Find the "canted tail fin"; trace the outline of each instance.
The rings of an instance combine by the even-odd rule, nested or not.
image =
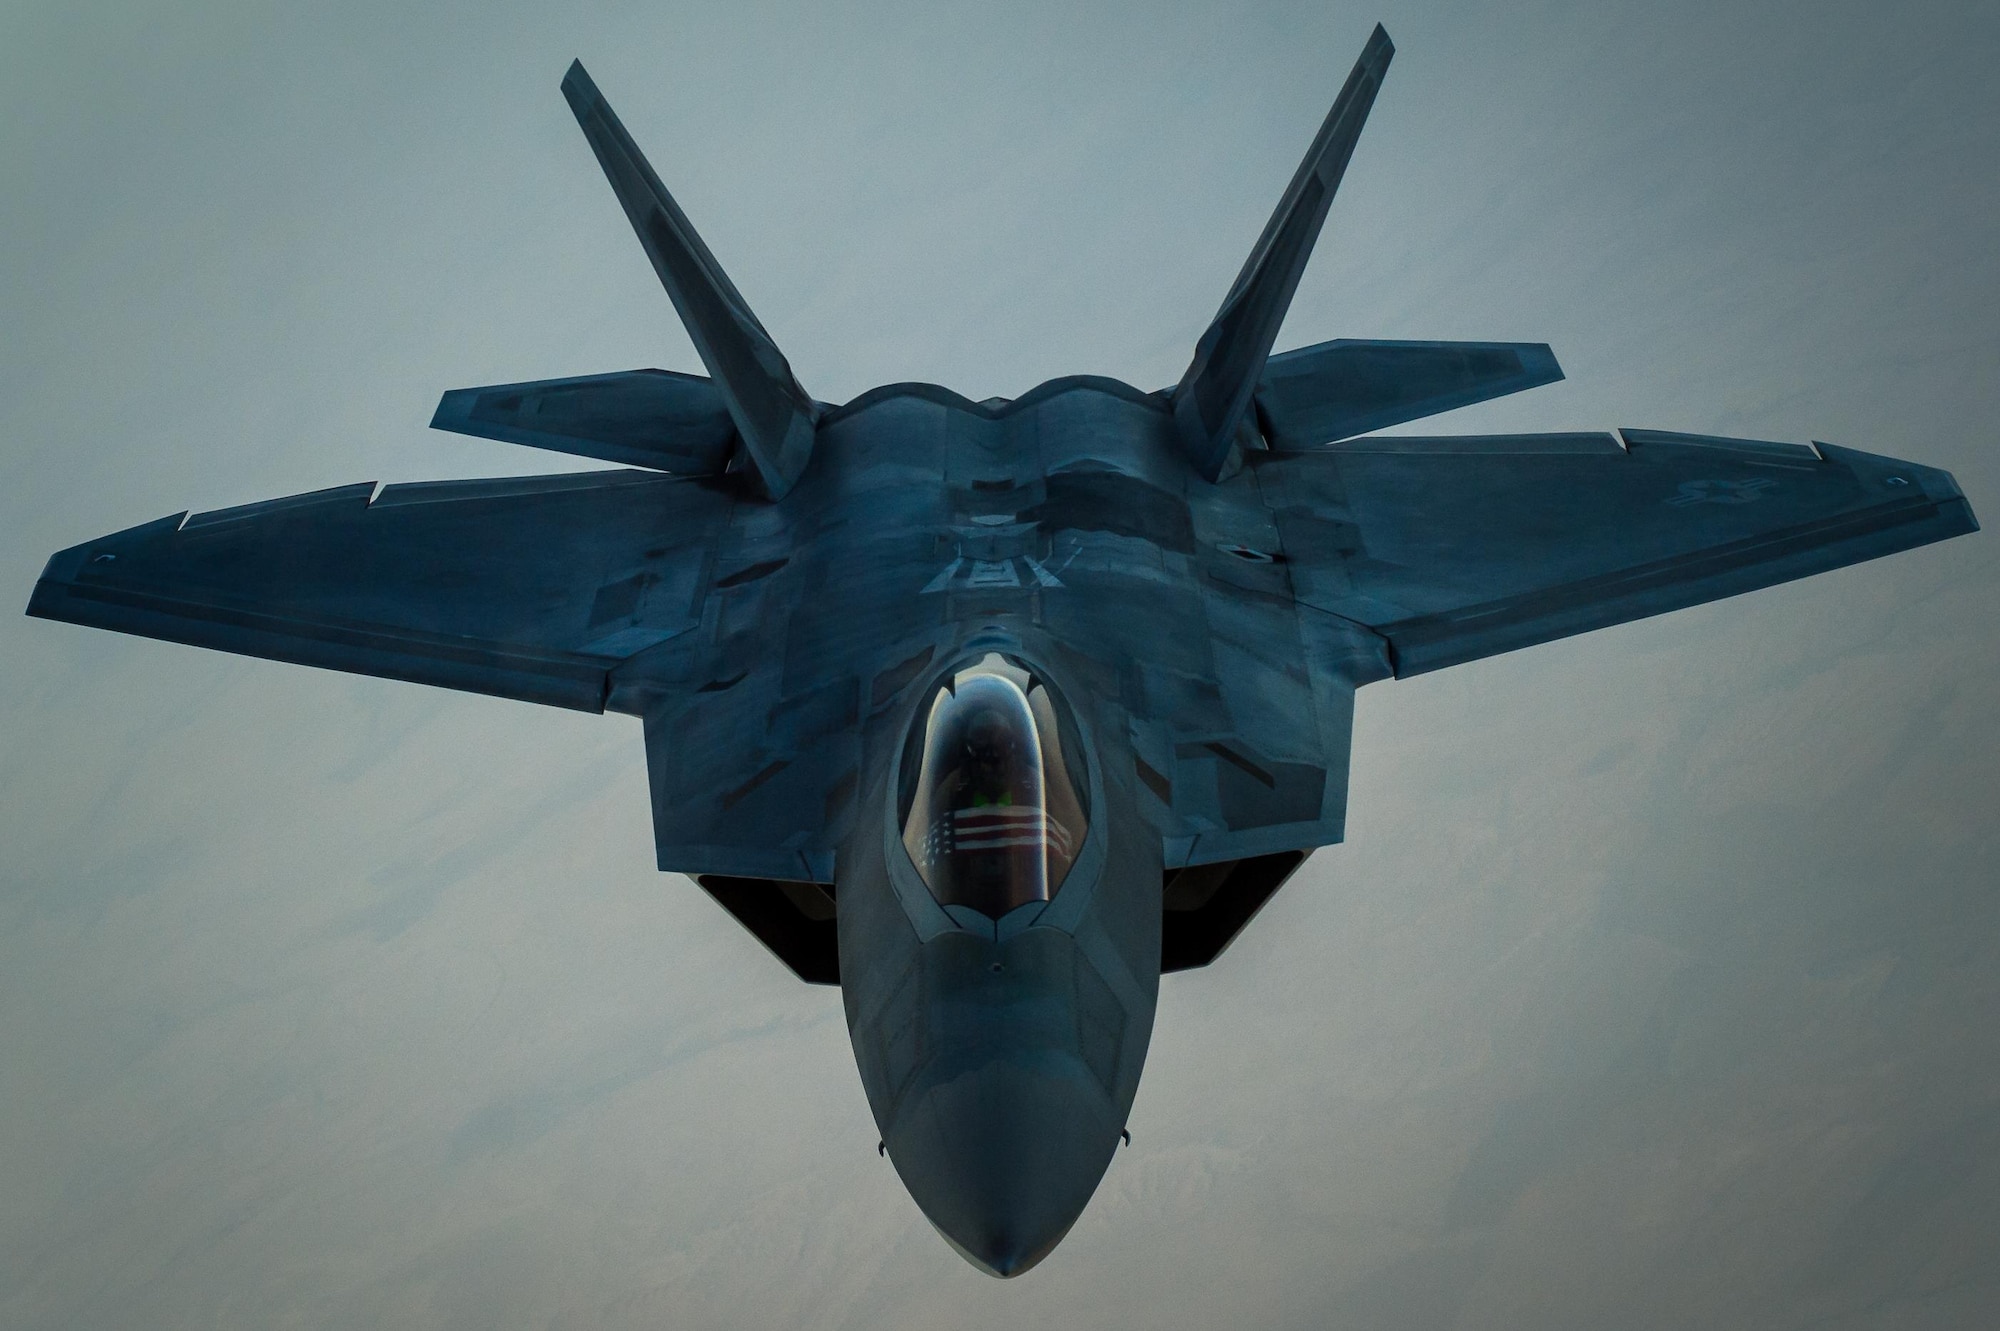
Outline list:
[[[795,483],[811,457],[816,414],[812,400],[798,384],[786,360],[686,218],[579,62],[571,64],[561,88],[723,400],[753,469],[770,498],[781,498]]]
[[[1293,179],[1213,321],[1198,342],[1195,355],[1173,394],[1174,417],[1191,463],[1204,478],[1217,481],[1227,467],[1276,336],[1394,52],[1388,33],[1377,25]]]

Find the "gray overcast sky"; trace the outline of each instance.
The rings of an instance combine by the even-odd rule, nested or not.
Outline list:
[[[654,873],[638,726],[0,617],[0,1322],[10,1327],[1926,1327],[2000,1325],[2000,550],[1990,532],[1736,600],[1362,692],[1347,845],[1321,851],[1211,971],[1169,978],[1133,1134],[1075,1232],[1039,1270],[1003,1286],[948,1251],[880,1160],[833,991],[801,987],[687,881]],[[1836,442],[1950,468],[1989,523],[2000,507],[2000,8],[1988,3],[926,4],[13,4],[0,14],[0,580],[20,607],[49,552],[154,517],[353,481],[549,471],[562,460],[424,429],[445,387],[652,365],[699,368],[555,87],[580,55],[817,397],[839,401],[884,381],[931,378],[979,398],[1077,371],[1172,383],[1376,18],[1401,48],[1279,345],[1343,336],[1547,339],[1569,380],[1423,427],[1464,431],[1635,426]]]

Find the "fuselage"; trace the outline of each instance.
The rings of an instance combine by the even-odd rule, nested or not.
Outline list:
[[[1336,658],[1308,635],[1291,593],[1273,516],[1250,465],[1212,484],[1190,471],[1165,395],[1080,376],[1045,384],[1011,402],[975,403],[934,385],[890,385],[822,413],[811,465],[780,503],[732,502],[725,528],[703,538],[716,553],[699,635],[710,656],[663,648],[616,671],[606,706],[647,717],[663,868],[689,870],[697,835],[703,871],[833,884],[840,982],[858,1068],[887,1153],[923,1212],[968,1259],[995,1275],[1017,1274],[1045,1256],[1079,1216],[1113,1156],[1133,1103],[1153,1023],[1161,968],[1165,872],[1287,852],[1338,840],[1345,733],[1354,680],[1301,662]],[[1026,710],[1052,699],[1067,759],[1042,761],[1052,801],[1065,773],[1077,807],[1025,814],[1021,790],[958,809],[913,811],[924,728],[947,684],[990,658],[1019,676]],[[1045,824],[1059,846],[1041,883],[961,865],[948,884],[926,860],[946,845],[996,844]],[[713,759],[740,753],[749,726],[763,752],[718,784]],[[755,830],[717,854],[718,827]]]
[[[994,1275],[1016,1275],[1047,1255],[1080,1214],[1113,1156],[1135,1096],[1153,1021],[1160,972],[1161,864],[1158,835],[1140,816],[1129,780],[1105,779],[1120,766],[1096,745],[1077,764],[1087,771],[1089,823],[1067,872],[1045,900],[1028,900],[994,915],[940,902],[905,843],[908,816],[897,808],[906,764],[922,747],[899,742],[898,729],[921,729],[929,691],[917,691],[918,705],[893,715],[867,757],[869,791],[839,862],[838,921],[843,996],[857,1064],[889,1157],[925,1214],[964,1256]],[[978,645],[1032,665],[1034,654],[990,631]]]
[[[965,1257],[994,1275],[1016,1275],[1047,1255],[1081,1213],[1115,1153],[1135,1096],[1153,1022],[1161,967],[1161,829],[1144,809],[1126,726],[1096,703],[1106,691],[1074,676],[1082,668],[1116,673],[1123,645],[1110,630],[1091,639],[1082,617],[1092,604],[1071,583],[1136,580],[1135,594],[1163,592],[1157,547],[1132,525],[1149,521],[1188,526],[1163,407],[1125,386],[1077,380],[1047,386],[1015,405],[979,408],[935,389],[873,394],[830,420],[804,491],[823,484],[845,491],[838,502],[871,512],[862,494],[878,491],[870,524],[829,534],[836,542],[922,544],[931,552],[922,583],[904,593],[924,614],[931,655],[864,730],[860,792],[836,866],[841,987],[858,1068],[888,1156],[926,1216]],[[920,738],[940,689],[983,660],[1004,660],[1060,705],[1077,806],[1049,824],[1066,844],[1043,896],[956,900],[919,865],[927,815],[908,808],[926,749]],[[1108,496],[1131,495],[1075,527],[1046,520],[1078,478]],[[1071,459],[1049,447],[1074,440],[1087,446]],[[946,484],[908,485],[921,468]]]

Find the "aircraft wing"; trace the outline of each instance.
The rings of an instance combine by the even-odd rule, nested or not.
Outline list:
[[[406,680],[591,711],[604,711],[611,669],[697,624],[710,536],[727,517],[729,499],[699,482],[638,470],[377,487],[367,483],[201,514],[172,516],[63,551],[52,558],[30,601],[32,615],[261,657]]]
[[[626,711],[644,719],[660,866],[676,872],[830,881],[832,832],[853,792],[855,701],[852,675],[832,666],[797,688],[782,669],[801,567],[789,559],[791,537],[765,502],[739,503],[712,482],[647,471],[601,471],[554,476],[340,488],[196,515],[175,515],[61,552],[51,560],[31,599],[29,614],[232,652],[590,711]]]
[[[1251,459],[1260,489],[1275,515],[1294,595],[1299,602],[1369,627],[1387,640],[1394,673],[1402,677],[1758,588],[1976,530],[1977,523],[1951,476],[1943,471],[1846,449],[1626,429],[1623,434],[1563,434],[1438,438],[1358,438],[1304,452],[1262,452]]]

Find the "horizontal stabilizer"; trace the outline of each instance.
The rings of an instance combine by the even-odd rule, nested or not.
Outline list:
[[[1201,476],[1215,482],[1225,471],[1273,345],[1395,50],[1385,30],[1377,25],[1272,217],[1209,327],[1199,339],[1194,356],[1173,394],[1173,417],[1190,461]]]
[[[684,215],[578,61],[569,70],[561,87],[733,420],[766,494],[780,499],[798,479],[811,456],[816,418],[814,404],[795,380],[789,364]]]
[[[431,423],[433,428],[682,475],[714,475],[726,470],[736,438],[732,417],[711,380],[651,368],[618,373],[453,390],[444,394]]]
[[[1546,344],[1351,340],[1340,339],[1270,357],[1256,392],[1256,406],[1270,447],[1302,450],[1561,380],[1564,375]]]

